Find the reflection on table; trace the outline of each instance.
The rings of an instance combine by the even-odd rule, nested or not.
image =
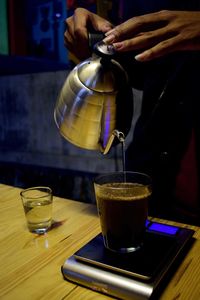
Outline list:
[[[44,235],[36,235],[29,232],[27,228],[22,205],[19,193],[21,189],[0,184],[0,209],[1,213],[0,234],[1,245],[0,250],[0,261],[1,265],[0,280],[0,299],[8,300],[15,299],[52,299],[68,299],[72,300],[83,299],[95,299],[99,300],[112,299],[112,297],[101,294],[64,280],[60,270],[65,260],[100,232],[100,227],[95,205],[54,197],[53,214],[54,221],[51,229]],[[192,226],[156,219],[160,222],[191,228],[195,231],[194,237],[195,241],[188,253],[174,274],[160,297],[161,300],[182,299],[195,300],[200,299],[200,231],[199,227]]]

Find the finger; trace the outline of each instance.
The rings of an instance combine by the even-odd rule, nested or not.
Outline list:
[[[66,31],[64,34],[64,43],[65,47],[69,49],[71,51],[73,48],[74,41],[73,36],[70,35],[69,32]]]
[[[169,30],[167,25],[166,27],[159,29],[147,32],[143,32],[135,36],[134,38],[122,41],[122,42],[113,43],[113,45],[117,51],[122,52],[135,50],[147,48],[157,44],[160,42],[170,38],[177,35],[177,33],[172,30]]]
[[[185,50],[183,47],[183,42],[180,37],[176,37],[178,36],[171,38],[166,40],[159,43],[153,47],[135,56],[135,59],[142,62],[143,61],[149,61],[163,56],[169,54],[173,52]]]
[[[66,28],[65,32],[69,32],[72,36],[74,32],[74,24],[73,17],[74,16],[70,17],[65,20]]]
[[[75,30],[75,24],[76,20],[74,20],[74,16],[67,19],[66,20],[67,29],[64,34],[64,43],[67,49],[72,52],[75,56],[81,60],[82,60],[90,56],[90,52],[88,46],[88,40],[86,36],[86,38],[82,37],[82,32],[79,32],[80,36],[78,38],[77,35],[78,35],[76,31]],[[81,48],[80,46],[81,44]]]
[[[112,29],[113,27],[113,26],[110,22],[103,18],[97,15],[92,13],[91,15],[91,19],[90,20],[93,27],[96,31],[99,31],[106,32]]]
[[[86,12],[84,17],[83,18],[84,9],[78,8],[80,9],[76,9],[73,17],[74,31],[74,36],[82,41],[83,41],[87,40],[88,36],[88,28],[87,30],[88,16],[89,12]]]
[[[111,23],[103,18],[93,13],[82,8],[80,8],[76,10],[74,15],[74,19],[75,29],[74,27],[75,34],[78,37],[83,38],[87,38],[88,36],[88,30],[93,30],[105,32],[109,31],[113,27]],[[83,16],[84,13],[84,18]]]
[[[71,17],[65,20],[66,25],[66,29],[64,33],[64,42],[65,46],[69,47],[68,46],[68,44],[72,43],[73,41],[74,31],[74,27],[73,18]]]
[[[158,12],[132,18],[121,24],[109,31],[105,34],[108,39],[108,41],[107,38],[103,41],[110,43],[123,40],[128,38],[141,32],[146,32],[161,28],[165,26],[173,16],[167,11],[160,11],[162,12]],[[108,37],[112,35],[112,40]]]

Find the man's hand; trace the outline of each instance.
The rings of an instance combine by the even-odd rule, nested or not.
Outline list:
[[[168,54],[172,52],[188,50],[200,50],[200,11],[161,11],[158,12],[132,18],[106,33],[106,37],[104,41],[109,44],[112,43],[118,52],[133,51],[137,50],[140,53],[134,57],[139,61],[148,61]]]
[[[77,8],[74,13],[74,15],[66,19],[66,22],[67,28],[64,35],[65,46],[81,60],[87,58],[90,54],[88,44],[88,31],[91,29],[98,31],[100,31],[104,33],[108,31],[113,27],[111,23],[95,14],[83,8]]]

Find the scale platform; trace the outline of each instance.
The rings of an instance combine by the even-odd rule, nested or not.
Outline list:
[[[73,255],[65,261],[62,267],[62,271],[64,278],[68,280],[94,290],[117,298],[126,300],[133,299],[137,300],[152,299],[156,296],[166,280],[170,275],[176,266],[181,260],[188,250],[193,240],[192,238],[194,231],[190,229],[182,228],[160,223],[147,221],[145,237],[144,243],[140,250],[126,254],[117,254],[106,249],[103,244],[103,239],[101,233],[97,236]]]

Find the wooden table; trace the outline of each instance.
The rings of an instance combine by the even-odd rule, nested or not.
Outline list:
[[[96,211],[95,205],[87,204],[70,200],[54,197],[53,216],[55,223],[55,227],[46,234],[41,236],[30,233],[27,229],[22,205],[19,193],[20,189],[0,184],[0,210],[1,214],[0,231],[0,299],[7,300],[19,300],[36,299],[49,300],[60,299],[80,300],[78,299],[88,300],[93,299],[98,300],[113,299],[110,297],[79,286],[64,280],[61,273],[61,266],[67,258],[100,232],[99,222]],[[192,247],[163,292],[160,299],[164,300],[181,299],[196,300],[200,299],[200,228],[193,226],[181,225],[195,230],[195,235],[196,240]],[[175,224],[172,221],[166,223]]]

